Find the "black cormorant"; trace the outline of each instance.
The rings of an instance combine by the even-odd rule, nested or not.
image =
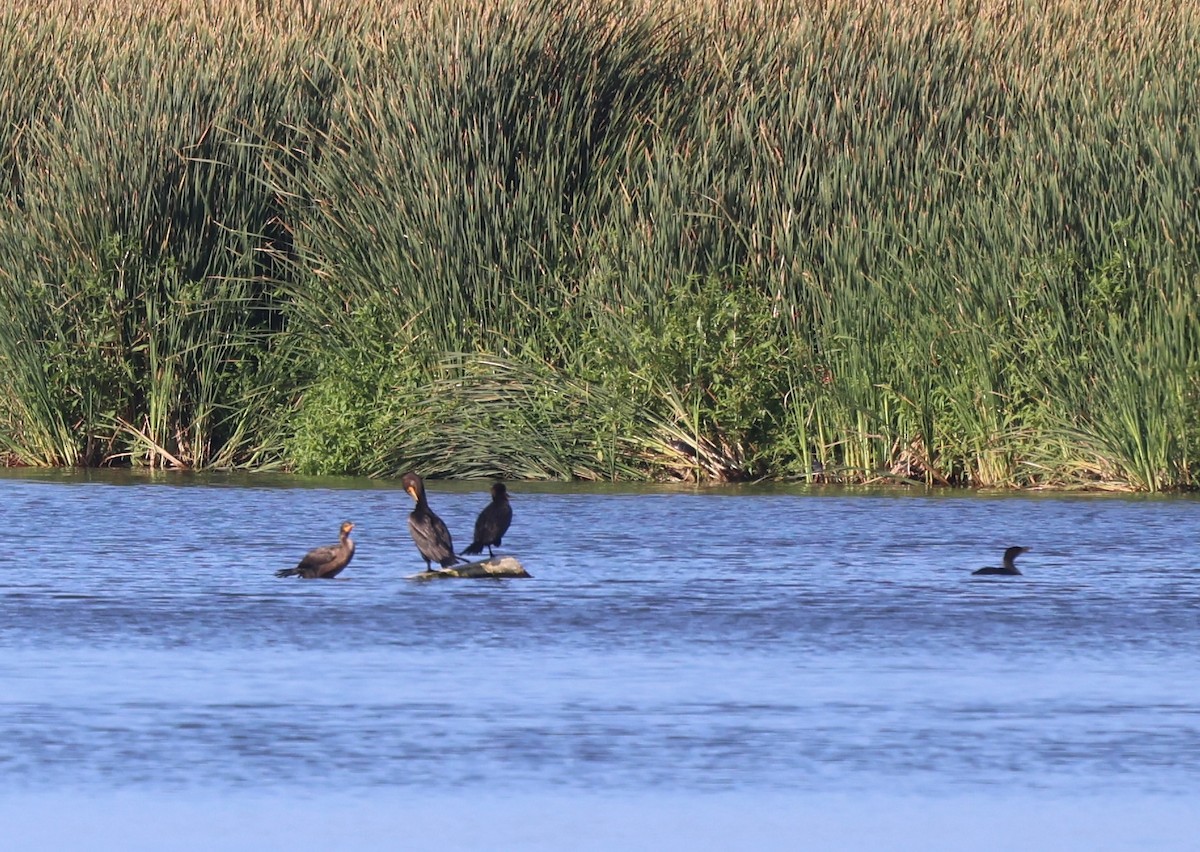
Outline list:
[[[1028,551],[1029,548],[1017,546],[1006,548],[1003,559],[1003,563],[1001,567],[987,567],[981,568],[973,572],[973,575],[1019,575],[1022,573],[1015,567],[1015,561],[1016,557]]]
[[[443,567],[449,567],[463,560],[455,554],[450,533],[444,522],[432,511],[428,504],[422,479],[414,473],[406,473],[402,479],[404,490],[414,499],[416,504],[408,519],[410,533],[426,565],[426,571],[432,571],[431,562],[436,562]]]
[[[473,541],[462,553],[467,554],[481,554],[484,546],[488,547],[489,557],[494,557],[492,546],[500,546],[504,535],[510,526],[512,518],[512,509],[508,499],[506,487],[503,483],[497,482],[491,486],[492,501],[480,513],[475,523]]]

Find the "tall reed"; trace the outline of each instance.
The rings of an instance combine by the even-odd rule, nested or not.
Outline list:
[[[20,5],[5,12],[4,65],[42,70],[21,75],[3,95],[12,141],[0,223],[0,283],[8,309],[0,318],[0,349],[11,383],[7,394],[8,452],[25,463],[92,464],[128,458],[140,464],[207,466],[253,457],[253,446],[267,438],[260,409],[250,404],[252,375],[265,347],[264,335],[276,329],[270,248],[287,234],[278,226],[281,207],[263,181],[260,147],[264,138],[287,137],[286,118],[308,120],[299,81],[277,67],[264,69],[261,51],[242,52],[218,33],[152,13],[118,18],[99,10],[55,5],[64,17],[44,16]]]
[[[495,0],[482,4],[297,0],[267,9],[247,0],[138,5],[119,0],[23,0],[1,12],[0,68],[12,82],[0,96],[0,352],[8,379],[0,410],[0,438],[11,457],[38,464],[128,459],[136,463],[263,464],[382,474],[413,463],[442,475],[736,478],[764,476],[1011,486],[1187,487],[1195,484],[1200,388],[1196,334],[1200,156],[1200,7],[1143,0],[757,3],[592,2],[569,8],[543,0]]]

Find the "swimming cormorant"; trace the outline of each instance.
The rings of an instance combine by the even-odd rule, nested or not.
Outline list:
[[[355,550],[355,543],[348,536],[355,525],[351,521],[341,523],[339,544],[315,548],[307,553],[295,568],[276,570],[276,576],[281,578],[295,576],[307,579],[318,578],[331,579],[341,572],[350,562]]]
[[[1027,547],[1014,546],[1006,549],[1003,559],[1003,563],[1001,567],[987,567],[981,568],[973,572],[973,575],[1019,575],[1022,573],[1015,567],[1015,561],[1016,557],[1028,551]]]
[[[422,479],[414,473],[407,473],[401,478],[405,491],[414,499],[416,504],[408,519],[410,533],[422,557],[426,563],[426,571],[432,571],[431,562],[436,562],[445,568],[464,561],[455,554],[450,533],[444,522],[432,511],[428,504]]]
[[[479,514],[475,524],[473,541],[463,552],[467,554],[481,554],[484,546],[488,547],[489,557],[494,557],[492,546],[500,546],[504,535],[510,526],[512,518],[512,509],[508,499],[506,487],[503,483],[497,482],[491,486],[492,501]]]

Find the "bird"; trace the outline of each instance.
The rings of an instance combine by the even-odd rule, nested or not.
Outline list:
[[[974,571],[972,575],[1022,575],[1015,565],[1016,557],[1028,551],[1028,547],[1014,546],[1006,549],[1003,558],[1003,563],[1001,567],[984,567]]]
[[[339,542],[335,545],[319,547],[309,551],[295,567],[276,571],[275,576],[281,578],[295,576],[307,579],[317,578],[331,579],[340,573],[350,562],[355,552],[355,542],[348,536],[355,526],[351,521],[345,521],[341,524]]]
[[[491,487],[492,501],[480,512],[475,523],[473,541],[462,553],[467,554],[481,554],[484,546],[488,547],[489,557],[494,557],[492,546],[501,546],[503,536],[507,531],[512,521],[512,509],[508,499],[506,485],[497,481]]]
[[[411,536],[426,564],[426,571],[432,571],[431,563],[436,562],[442,567],[449,567],[464,560],[455,554],[450,532],[444,522],[431,510],[426,497],[423,481],[420,476],[410,472],[401,477],[404,489],[415,501],[415,507],[408,517],[408,524]]]

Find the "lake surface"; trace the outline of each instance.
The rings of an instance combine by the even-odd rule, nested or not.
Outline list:
[[[1195,499],[748,487],[713,490],[510,484],[515,520],[503,546],[535,576],[529,580],[412,582],[404,578],[424,568],[405,528],[411,501],[396,483],[268,477],[209,478],[24,472],[0,476],[0,520],[8,539],[0,600],[0,820],[24,849],[207,849],[737,849],[1194,849],[1200,828],[1200,502]],[[334,542],[342,519],[355,521],[356,558],[336,581],[276,580],[310,547]],[[431,483],[430,502],[465,547],[488,484]],[[971,578],[1012,543],[1028,546],[1020,577]]]

